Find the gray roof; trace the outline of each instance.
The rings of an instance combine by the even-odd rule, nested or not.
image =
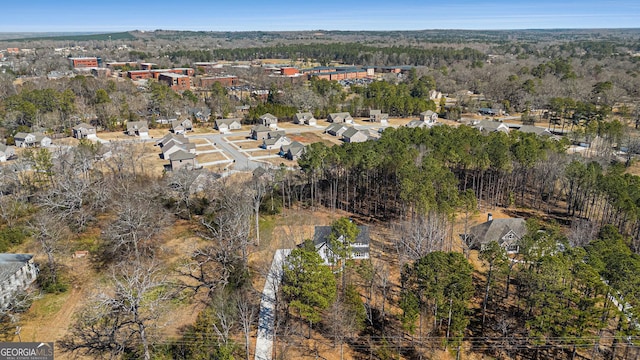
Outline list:
[[[179,150],[174,153],[171,156],[170,160],[172,161],[189,160],[193,159],[197,156],[196,155],[182,150]]]
[[[331,131],[336,132],[342,128],[349,128],[343,123],[334,123],[325,128],[325,132],[327,132]]]
[[[360,230],[354,242],[353,248],[361,252],[369,252],[370,237],[369,228],[368,226],[361,225],[357,227]],[[328,246],[327,238],[331,233],[331,226],[315,226],[313,241],[314,245],[317,247],[326,242]]]
[[[28,262],[32,259],[33,255],[29,254],[22,254],[0,253],[0,282],[3,282],[8,279],[14,274]]]
[[[359,131],[359,130],[353,127],[349,127],[348,129],[343,132],[342,136],[346,138],[350,138],[357,134]]]
[[[338,113],[331,113],[328,115],[332,118],[330,119],[345,119],[352,118],[350,114],[347,112],[340,112]]]
[[[537,135],[552,135],[550,131],[548,129],[531,125],[523,125],[516,129],[524,133],[533,133]]]
[[[512,231],[520,238],[526,234],[526,221],[522,218],[507,218],[505,219],[493,219],[484,223],[474,226],[470,228],[469,235],[473,238],[473,242],[479,244],[486,244],[492,241],[500,242],[501,238],[511,231]]]
[[[265,126],[261,124],[260,124],[253,126],[251,129],[252,132],[268,132],[272,131],[271,128]]]
[[[30,134],[22,132],[19,132],[14,135],[14,139],[21,139],[23,140]]]
[[[495,121],[487,120],[483,120],[474,126],[477,128],[484,131],[491,132],[498,131],[498,128],[502,125],[506,126],[504,123]],[[505,132],[508,132],[508,126],[506,130],[505,128]]]
[[[309,120],[314,118],[311,112],[303,112],[299,113],[296,113],[295,115],[296,119],[301,120]]]
[[[241,124],[241,119],[239,118],[229,118],[225,119],[216,119],[215,122],[218,127],[223,124],[230,125],[235,122],[236,122],[239,124]]]
[[[73,127],[74,130],[91,129],[95,129],[95,127],[89,124],[85,123],[80,123]]]
[[[270,138],[274,138],[278,137],[283,136],[286,134],[285,130],[278,130],[276,131],[269,131],[268,136]]]
[[[260,116],[260,119],[266,119],[273,120],[277,120],[277,117],[269,113],[267,113]]]
[[[147,129],[148,131],[148,126],[147,122],[143,120],[144,121],[128,121],[126,125],[127,125],[127,130],[136,130]]]

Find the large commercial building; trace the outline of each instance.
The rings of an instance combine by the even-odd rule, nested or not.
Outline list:
[[[72,57],[70,58],[69,59],[70,65],[74,68],[87,68],[100,67],[102,64],[102,59],[98,57]]]

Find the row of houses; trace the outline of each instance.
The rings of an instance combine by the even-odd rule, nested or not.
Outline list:
[[[14,135],[14,141],[16,146],[24,148],[29,147],[48,147],[51,145],[52,139],[42,133],[31,133],[19,132]]]
[[[161,151],[160,157],[165,160],[169,160],[169,164],[165,166],[165,169],[171,171],[175,171],[182,168],[193,169],[199,167],[196,158],[196,148],[195,144],[191,143],[187,137],[182,134],[169,133],[155,143],[160,147]]]

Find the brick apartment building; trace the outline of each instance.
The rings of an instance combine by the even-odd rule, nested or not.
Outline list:
[[[164,73],[160,73],[158,77],[159,81],[167,83],[173,90],[186,90],[190,89],[190,77],[186,75],[173,73],[171,72]]]
[[[229,75],[230,76],[207,77],[203,77],[199,79],[199,86],[203,88],[209,88],[215,83],[219,83],[225,87],[234,86],[239,84],[239,80],[237,76],[233,76]]]
[[[293,76],[299,73],[299,71],[297,68],[291,67],[282,67],[280,70],[281,75],[286,76]]]
[[[365,78],[373,76],[373,69],[364,68],[348,67],[314,67],[316,68],[304,69],[303,68],[302,73],[307,75],[309,79],[314,76],[316,76],[320,79],[335,80],[354,79],[358,79]]]
[[[99,67],[103,64],[101,58],[95,57],[72,57],[70,58],[69,59],[70,65],[74,68],[90,68]]]
[[[190,68],[175,68],[173,69],[165,69],[143,70],[135,70],[127,71],[127,77],[133,80],[154,78],[158,80],[161,74],[166,74],[170,73],[178,75],[193,76],[195,73],[194,69]]]

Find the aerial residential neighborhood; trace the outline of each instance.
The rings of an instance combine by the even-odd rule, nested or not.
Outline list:
[[[169,359],[631,359],[640,356],[640,284],[640,113],[637,29],[553,30],[259,31],[212,31],[142,30],[35,37],[29,33],[0,35],[0,335],[10,344],[51,343],[57,359]]]

